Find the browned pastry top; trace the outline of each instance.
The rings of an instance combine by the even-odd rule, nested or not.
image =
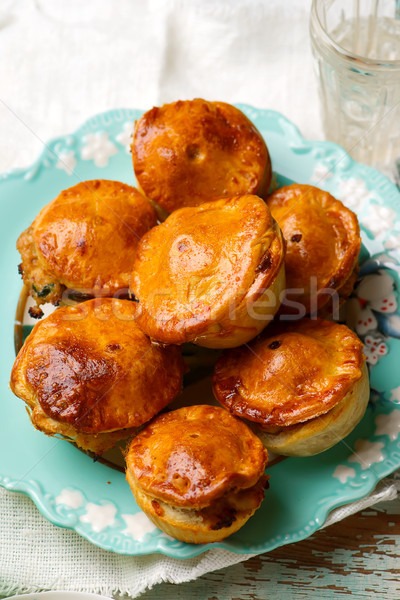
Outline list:
[[[271,326],[257,339],[248,345],[225,352],[216,363],[213,381],[214,393],[219,402],[234,414],[268,426],[287,426],[306,421],[325,413],[341,401],[361,377],[364,360],[361,341],[348,327],[327,320],[306,318],[296,322],[278,323]]]
[[[179,394],[182,384],[183,364],[179,348],[172,346],[164,348],[151,342],[135,323],[135,303],[127,300],[105,299],[95,299],[77,305],[58,309],[49,316],[36,324],[17,357],[11,374],[11,387],[14,393],[26,401],[32,409],[39,403],[44,413],[56,421],[73,425],[78,432],[95,433],[139,426],[150,419]]]
[[[197,207],[189,207],[177,210],[168,217],[165,222],[149,231],[139,244],[131,282],[131,290],[139,300],[138,323],[149,336],[164,343],[181,343],[193,340],[199,335],[219,328],[224,336],[223,323],[230,315],[239,314],[239,307],[244,298],[252,302],[275,280],[284,260],[284,244],[279,227],[273,219],[265,202],[255,195],[245,195],[215,200]]]
[[[289,293],[288,298],[304,303],[307,313],[310,308],[310,297],[312,293],[312,286],[315,285],[315,292],[324,288],[340,289],[352,274],[357,263],[361,244],[360,230],[356,215],[327,192],[309,185],[294,184],[277,190],[266,199],[273,216],[280,226],[287,245],[285,264],[287,289],[303,289],[305,292]],[[316,299],[316,309],[330,301],[330,295],[321,292]],[[281,312],[290,312],[289,307],[282,306]]]
[[[267,454],[260,441],[246,425],[221,408],[210,406],[197,405],[183,408],[158,417],[151,423],[131,442],[126,458],[127,468],[139,487],[148,494],[175,506],[198,508],[206,506],[230,491],[236,491],[254,486],[263,474],[267,458]]]
[[[188,101],[179,101],[149,110],[136,123],[132,147],[133,163],[136,177],[144,193],[168,212],[187,206],[196,206],[215,197],[251,193],[265,197],[269,187],[272,173],[270,159],[264,140],[256,128],[240,110],[231,105],[221,102],[210,102],[200,99]]]
[[[29,228],[22,233],[17,243],[17,247],[21,253],[24,278],[28,285],[33,283],[38,288],[42,285],[56,281],[71,289],[108,290],[110,295],[120,289],[128,288],[130,274],[136,254],[137,245],[143,234],[156,224],[155,212],[147,199],[133,187],[116,181],[95,180],[83,182],[61,192],[59,196],[42,209]]]

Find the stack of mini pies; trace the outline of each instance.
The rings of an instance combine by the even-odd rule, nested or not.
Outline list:
[[[126,438],[126,477],[139,506],[156,525],[175,538],[191,543],[218,542],[241,528],[261,504],[269,477],[265,475],[268,451],[287,456],[307,456],[322,452],[344,438],[363,417],[369,398],[369,381],[360,339],[344,325],[337,322],[338,310],[351,292],[356,281],[361,238],[356,215],[324,190],[296,183],[271,192],[272,168],[265,140],[243,112],[226,103],[194,99],[153,108],[136,121],[132,145],[133,164],[138,189],[117,181],[86,181],[64,191],[40,211],[33,223],[20,236],[16,245],[23,259],[18,269],[35,303],[31,315],[42,318],[42,304],[51,303],[60,307],[36,324],[17,356],[11,375],[11,389],[25,401],[33,425],[48,435],[59,435],[98,456]],[[222,351],[213,369],[213,392],[221,407],[204,404],[167,410],[181,392],[185,365],[180,346],[187,343]]]

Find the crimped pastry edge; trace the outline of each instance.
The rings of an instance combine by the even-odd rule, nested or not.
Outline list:
[[[362,370],[362,376],[340,402],[328,412],[306,422],[284,428],[279,433],[268,433],[264,431],[254,423],[248,423],[263,443],[267,450],[276,454],[288,456],[311,456],[325,451],[342,440],[353,430],[363,417],[367,407],[370,393],[368,370],[365,361]]]

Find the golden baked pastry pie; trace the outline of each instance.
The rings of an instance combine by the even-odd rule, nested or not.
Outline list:
[[[83,182],[61,192],[59,196],[42,209],[31,225],[20,236],[16,245],[23,259],[19,269],[30,292],[38,305],[48,302],[59,304],[65,289],[74,290],[81,296],[112,296],[127,290],[138,243],[143,234],[156,224],[156,214],[149,202],[134,188],[118,181],[96,180]]]
[[[59,435],[73,441],[82,448],[98,454],[115,445],[117,441],[135,433],[137,428],[149,420],[179,394],[182,384],[183,365],[180,350],[173,346],[164,348],[151,342],[135,323],[135,303],[127,300],[107,299],[94,299],[75,306],[61,307],[36,325],[20,351],[13,367],[11,377],[11,390],[26,402],[33,426],[49,435]]]
[[[137,121],[133,135],[132,152],[134,172],[144,194],[168,213],[185,206],[196,206],[215,197],[250,193],[265,197],[270,185],[272,173],[269,154],[262,136],[246,116],[234,106],[221,102],[209,102],[202,99],[196,99],[189,101],[179,101],[153,108],[147,112]]]
[[[279,224],[287,245],[285,264],[287,292],[280,310],[281,314],[298,314],[302,316],[310,312],[314,314],[325,305],[327,310],[338,305],[349,296],[354,286],[358,269],[358,258],[361,242],[359,224],[355,214],[327,192],[308,185],[293,184],[277,190],[266,199],[273,216]],[[332,301],[332,294],[336,290],[339,302]]]
[[[272,218],[265,202],[256,196],[245,195],[220,199],[194,207],[182,208],[171,214],[164,223],[155,227],[144,236],[139,245],[131,281],[131,290],[139,302],[137,322],[150,337],[164,343],[181,344],[188,341],[211,348],[225,348],[239,345],[251,339],[265,327],[279,307],[279,297],[284,285],[284,244],[279,227]]]
[[[362,350],[363,346],[358,337],[347,327],[327,320],[306,318],[295,322],[275,324],[247,347],[236,348],[225,353],[216,363],[213,380],[214,393],[218,401],[232,413],[256,424],[256,430],[268,450],[278,454],[304,456],[319,453],[334,445],[352,431],[365,412],[369,398],[368,372]]]
[[[155,524],[166,533],[180,540],[190,543],[205,543],[219,541],[238,530],[252,515],[262,502],[266,480],[264,471],[268,457],[260,441],[245,424],[219,407],[197,405],[183,408],[158,417],[146,427],[130,444],[126,457],[126,476],[138,505]]]

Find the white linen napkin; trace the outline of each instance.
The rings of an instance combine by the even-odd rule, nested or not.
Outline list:
[[[72,531],[54,526],[42,517],[29,498],[21,494],[6,491],[0,488],[0,595],[8,596],[13,594],[52,590],[79,591],[97,593],[107,596],[127,595],[133,598],[160,582],[182,583],[190,581],[208,572],[214,571],[248,559],[253,555],[234,554],[222,549],[210,550],[195,558],[180,560],[156,554],[139,557],[123,556],[99,549]],[[393,500],[397,495],[395,480],[387,479],[379,484],[376,490],[365,499],[333,511],[325,525],[333,523],[383,500]]]
[[[47,138],[71,132],[90,116],[107,109],[121,107],[146,108],[168,101],[196,97],[248,103],[258,107],[279,110],[296,123],[306,138],[322,139],[317,96],[308,36],[308,14],[311,0],[262,1],[254,0],[108,0],[68,0],[10,0],[0,6],[0,160],[1,170],[28,165],[34,160]],[[250,557],[216,549],[192,559],[181,560],[155,555],[140,557],[123,556],[100,550],[72,531],[55,527],[42,517],[28,497],[0,489],[0,595],[59,589],[100,593],[106,595],[125,594],[134,597],[160,581],[183,582]],[[335,511],[328,520],[330,524],[379,501],[396,497],[396,487],[392,480],[386,480],[366,499]]]

